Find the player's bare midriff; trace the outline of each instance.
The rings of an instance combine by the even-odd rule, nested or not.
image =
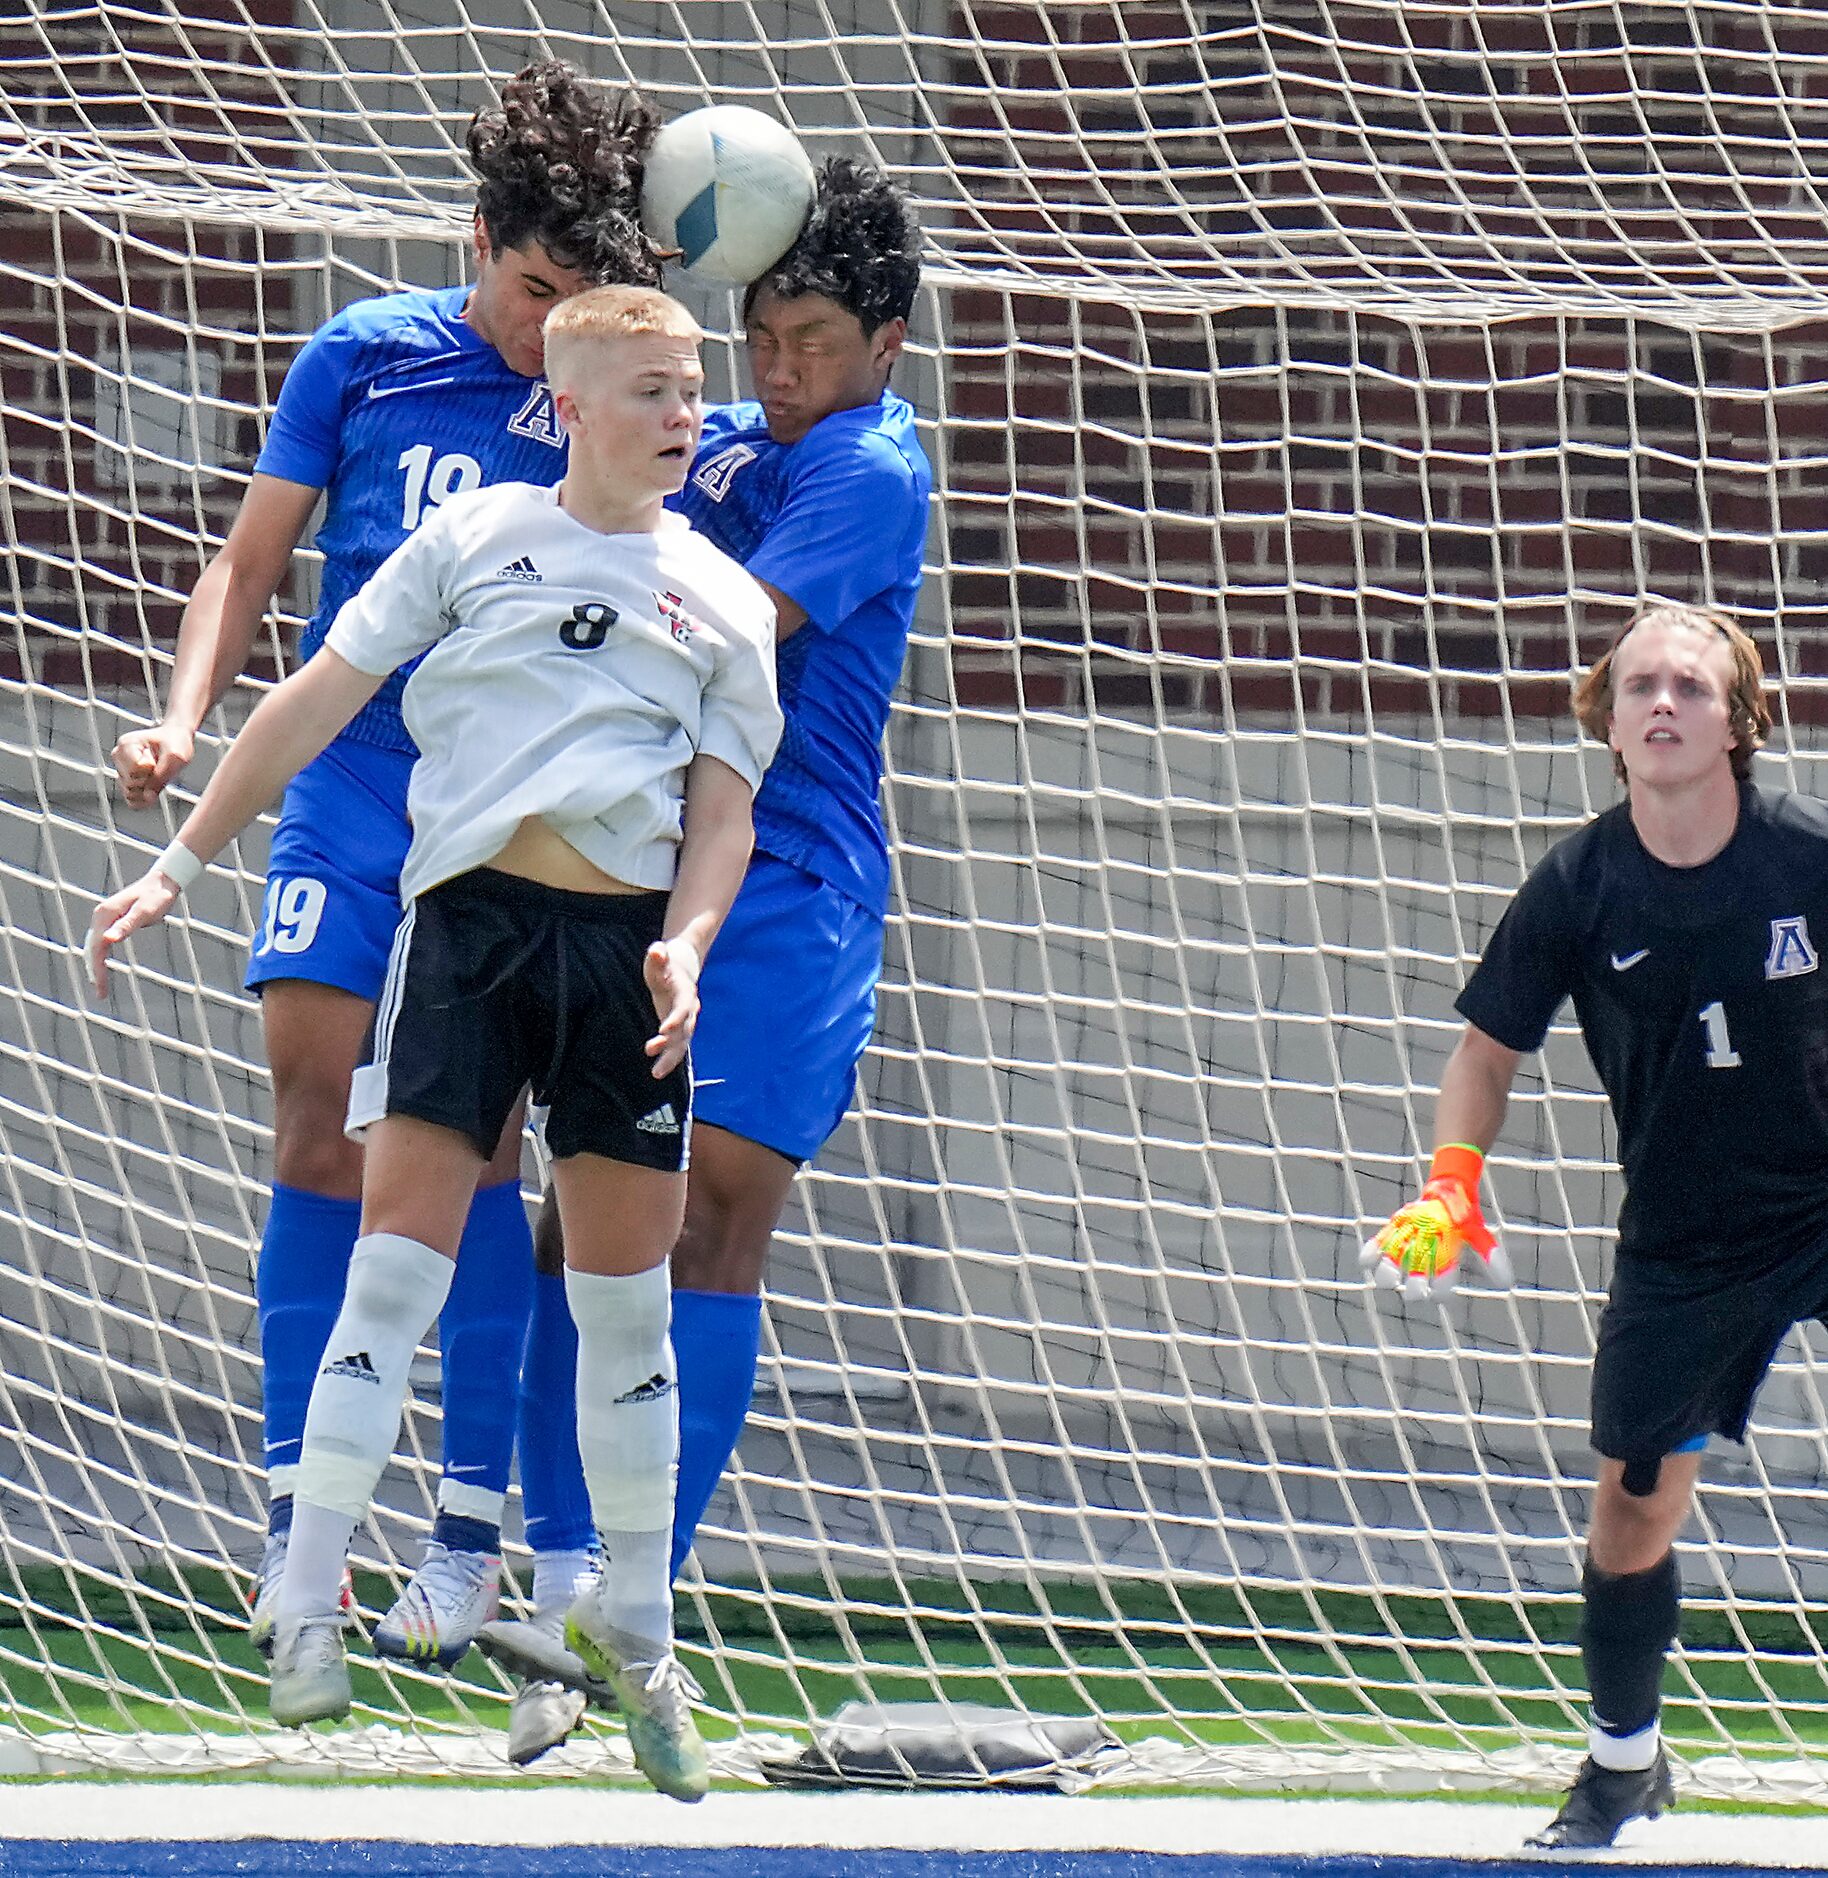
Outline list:
[[[504,847],[485,866],[492,869],[566,891],[626,895],[646,891],[599,869],[537,816],[525,817]]]

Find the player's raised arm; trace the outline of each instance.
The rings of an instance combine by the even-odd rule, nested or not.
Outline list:
[[[649,948],[643,971],[660,1022],[646,1046],[657,1079],[676,1068],[688,1047],[698,1012],[697,986],[703,960],[739,889],[753,849],[753,786],[725,761],[703,753],[690,764],[686,774],[684,831],[662,939]]]
[[[1513,1282],[1508,1258],[1484,1221],[1479,1199],[1479,1183],[1485,1157],[1501,1129],[1520,1055],[1469,1022],[1445,1069],[1435,1111],[1434,1146],[1429,1178],[1419,1199],[1402,1207],[1364,1248],[1360,1260],[1375,1283],[1420,1299],[1449,1292],[1457,1281],[1461,1248],[1469,1246],[1480,1255],[1488,1276],[1504,1286]]]
[[[361,671],[327,648],[261,700],[176,837],[144,876],[99,904],[91,920],[87,952],[95,993],[106,996],[108,954],[131,934],[164,918],[181,891],[199,876],[210,859],[265,808],[300,769],[321,752],[377,690],[384,676]]]
[[[195,737],[203,719],[245,667],[267,609],[282,580],[321,491],[256,472],[224,542],[200,575],[182,618],[164,716],[154,726],[125,732],[110,755],[127,804],[135,808],[148,807],[193,758]]]

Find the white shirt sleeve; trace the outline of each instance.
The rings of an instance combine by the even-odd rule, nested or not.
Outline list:
[[[380,565],[336,615],[324,642],[356,670],[384,677],[437,644],[451,628],[450,595],[458,557],[457,539],[442,506],[430,515]]]
[[[719,758],[748,781],[752,791],[757,790],[782,736],[784,720],[778,701],[772,623],[772,605],[768,603],[769,629],[762,634],[731,634],[728,655],[720,660],[704,692],[697,752]]]

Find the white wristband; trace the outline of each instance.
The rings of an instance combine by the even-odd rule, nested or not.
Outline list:
[[[171,880],[180,893],[186,890],[205,872],[205,863],[180,841],[174,839],[153,863],[153,871],[161,873]]]

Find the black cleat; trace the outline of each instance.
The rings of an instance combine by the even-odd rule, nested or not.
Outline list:
[[[1526,1848],[1545,1850],[1601,1849],[1612,1845],[1620,1828],[1635,1818],[1655,1819],[1674,1804],[1674,1787],[1667,1758],[1660,1744],[1652,1765],[1644,1770],[1608,1770],[1588,1757],[1557,1817],[1543,1830],[1525,1841]]]

